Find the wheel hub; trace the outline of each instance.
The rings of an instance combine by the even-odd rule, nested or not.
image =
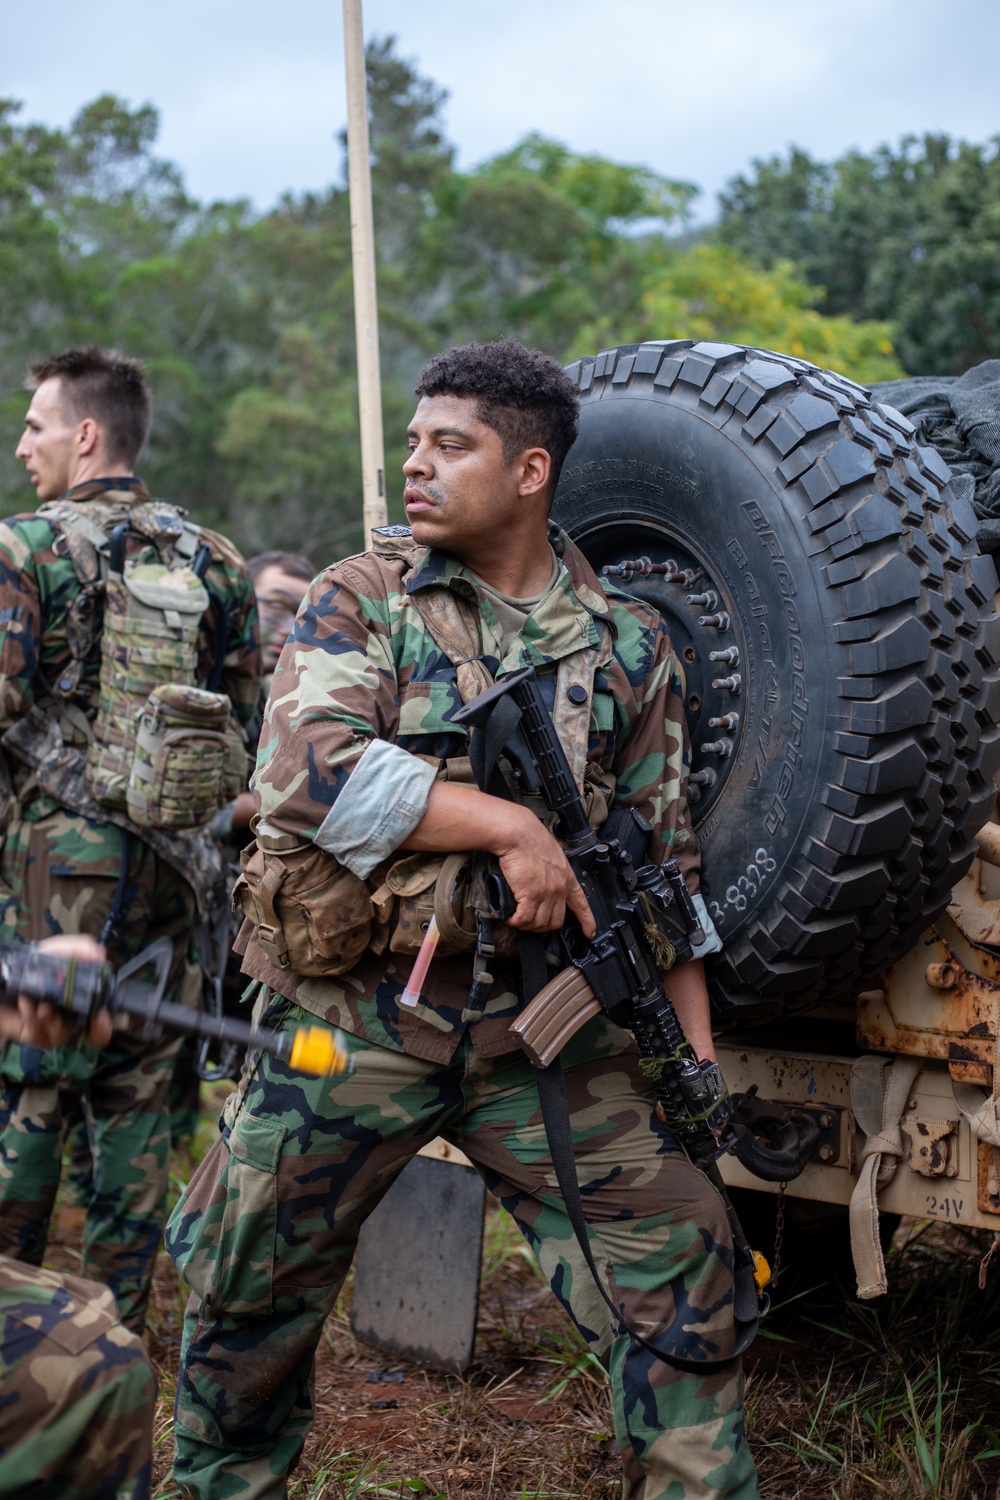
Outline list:
[[[693,822],[701,822],[719,797],[744,730],[744,677],[745,649],[732,598],[709,561],[696,553],[685,539],[652,521],[616,517],[615,525],[591,528],[573,537],[600,575],[656,608],[666,621],[674,651],[683,668],[685,679],[685,710],[692,749],[689,795]]]

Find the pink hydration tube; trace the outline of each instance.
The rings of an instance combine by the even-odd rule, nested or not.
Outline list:
[[[400,1005],[415,1006],[419,1001],[429,966],[434,956],[440,935],[436,919],[433,915],[428,925],[427,931],[413,965],[411,973],[400,997]]]

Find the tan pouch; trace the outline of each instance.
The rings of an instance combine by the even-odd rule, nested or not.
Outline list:
[[[234,889],[233,902],[256,927],[265,954],[273,965],[306,977],[334,976],[352,969],[368,945],[372,930],[373,908],[366,884],[329,854],[308,843],[262,834],[257,830],[257,843],[241,852],[241,872]]]
[[[223,783],[227,744],[225,731],[230,709],[228,697],[182,684],[164,684],[151,692],[140,718],[127,786],[126,803],[129,817],[140,827],[165,828],[188,828],[202,826],[211,820],[223,800]]]
[[[419,952],[432,916],[438,915],[441,934],[436,954],[442,957],[475,950],[475,932],[466,927],[467,915],[468,855],[418,852],[396,861],[390,866],[371,899],[377,920],[392,929],[389,944],[390,952],[413,955]]]

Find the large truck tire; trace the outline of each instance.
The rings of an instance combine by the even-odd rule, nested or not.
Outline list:
[[[976,546],[977,517],[948,487],[948,469],[934,450],[915,445],[912,425],[853,382],[794,357],[729,345],[675,341],[618,347],[569,366],[581,394],[580,433],[562,471],[553,515],[608,577],[663,612],[686,675],[686,706],[692,745],[692,813],[703,856],[703,891],[725,946],[708,973],[715,1016],[721,1025],[755,1024],[851,995],[906,952],[944,908],[975,852],[975,833],[991,814],[1000,754],[1000,624],[993,608],[997,571]]]

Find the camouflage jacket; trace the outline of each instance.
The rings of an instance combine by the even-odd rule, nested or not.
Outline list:
[[[75,806],[86,814],[89,874],[117,875],[120,843],[112,825],[125,827],[154,846],[199,892],[222,872],[209,836],[200,830],[181,836],[131,826],[123,814],[112,813],[78,794],[75,750],[86,743],[86,719],[96,701],[100,662],[99,640],[84,665],[78,699],[69,702],[61,733],[50,721],[47,738],[39,716],[43,710],[51,718],[51,700],[46,685],[57,681],[72,659],[67,625],[68,609],[82,588],[53,518],[25,512],[0,523],[0,730],[10,748],[29,721],[41,727],[23,738],[33,746],[28,760],[11,750],[0,752],[0,802],[5,789],[17,799],[18,816],[30,821],[47,817],[62,807]],[[227,694],[242,725],[250,722],[257,702],[260,674],[257,614],[252,585],[243,557],[225,537],[203,528],[199,538],[211,548],[212,558],[204,582],[221,603],[225,621],[218,621],[215,601],[203,619],[199,645],[199,681],[208,681],[215,665],[219,640],[226,640],[220,690]],[[104,523],[151,500],[139,478],[93,480],[72,488],[62,499],[92,504]],[[130,531],[127,548],[130,557],[152,548],[140,535]],[[41,752],[49,766],[45,791],[31,768]],[[0,891],[0,904],[9,910],[11,893]],[[60,739],[73,747],[61,755]],[[95,844],[106,844],[104,862]],[[73,719],[82,727],[78,736],[73,733]]]
[[[532,663],[551,688],[559,661],[588,647],[597,654],[587,756],[617,777],[615,804],[639,808],[653,824],[653,857],[674,854],[695,892],[699,865],[685,796],[689,753],[683,711],[684,678],[661,619],[653,608],[598,580],[584,558],[564,534],[554,529],[550,539],[563,566],[552,591],[541,601],[501,660],[501,630],[488,600],[454,557],[419,548],[416,564],[366,553],[335,564],[313,583],[277,666],[262,735],[254,786],[262,818],[275,830],[311,839],[362,876],[402,843],[423,815],[436,765],[467,754],[467,730],[451,722],[460,702],[457,669],[435,642],[412,600],[418,591],[451,589],[475,605],[483,664],[494,677]],[[462,1018],[471,975],[470,960],[464,957],[435,959],[419,1006],[401,1010],[397,1002],[413,961],[396,953],[366,954],[348,976],[306,979],[272,968],[250,926],[244,932],[245,972],[310,1011],[380,1045],[437,1061],[449,1059],[468,1025]],[[473,1044],[486,1056],[513,1049],[508,1027],[519,1005],[513,969],[494,984],[483,1019],[471,1025]]]

